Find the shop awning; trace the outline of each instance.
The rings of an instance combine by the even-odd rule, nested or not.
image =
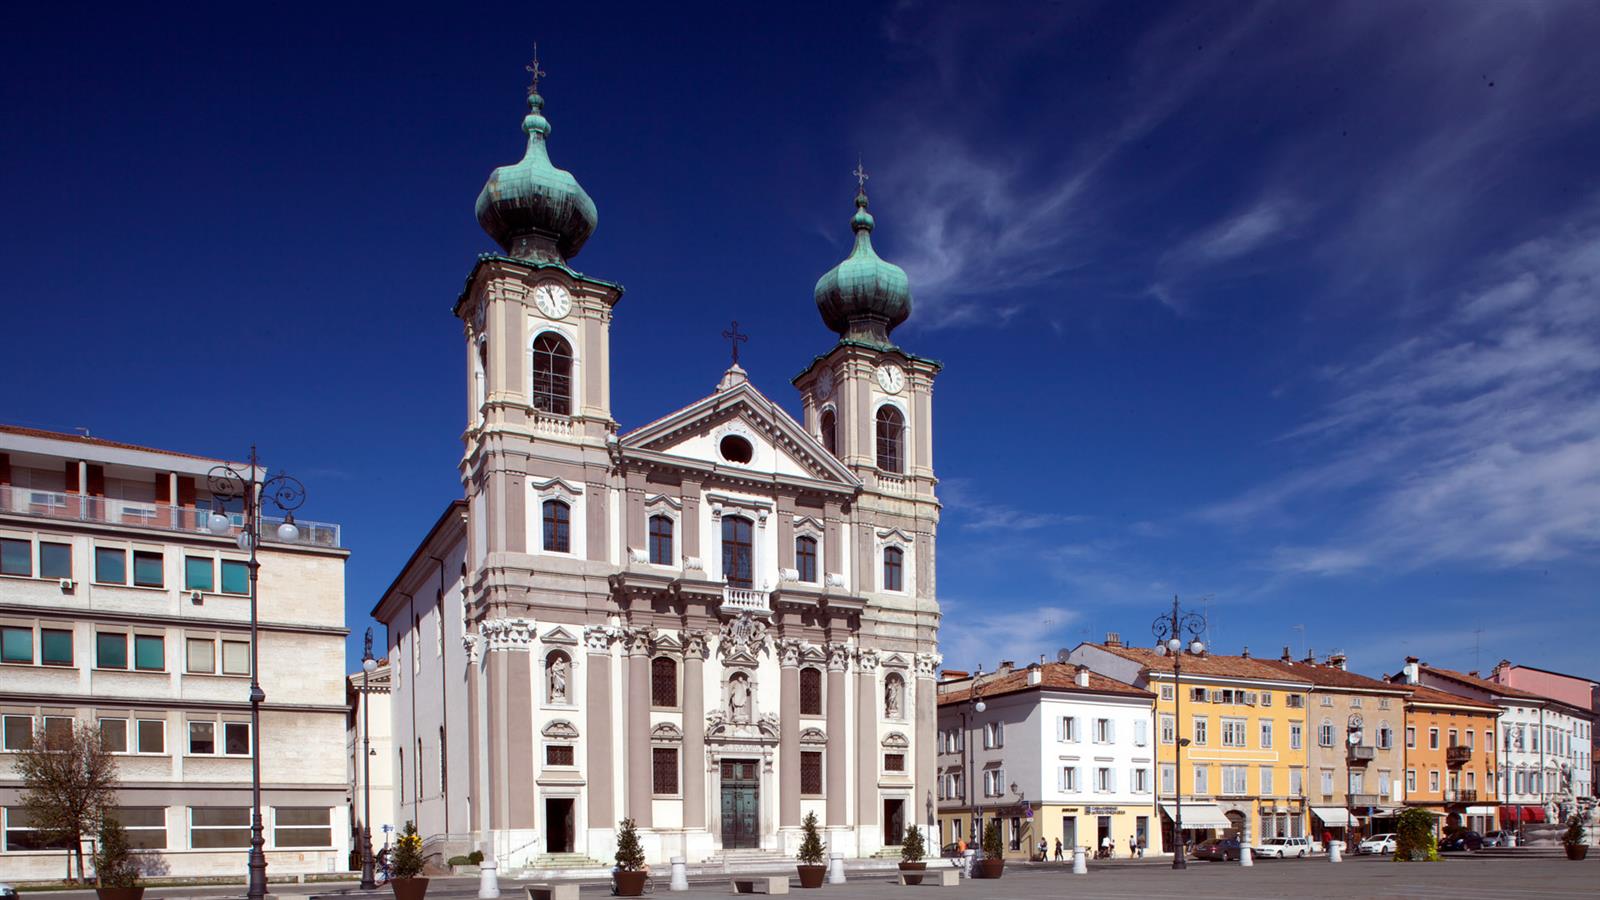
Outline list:
[[[1508,823],[1515,823],[1519,821],[1532,824],[1544,823],[1546,818],[1544,808],[1540,806],[1503,806],[1499,808],[1502,820]]]
[[[1182,807],[1182,824],[1185,829],[1228,829],[1233,827],[1231,822],[1215,803],[1184,803]],[[1177,812],[1175,804],[1162,803],[1161,808],[1168,817],[1177,820]]]
[[[1346,810],[1342,808],[1332,807],[1318,807],[1312,806],[1311,811],[1328,827],[1351,827],[1351,820]]]
[[[1498,807],[1481,805],[1477,806],[1468,806],[1463,814],[1470,816],[1492,816],[1496,814]]]

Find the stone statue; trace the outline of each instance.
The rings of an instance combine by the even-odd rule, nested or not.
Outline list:
[[[900,719],[902,714],[902,681],[897,678],[890,678],[886,680],[885,691],[885,717],[891,719]]]
[[[744,724],[751,722],[751,712],[750,708],[751,694],[748,679],[742,674],[736,674],[729,679],[729,717],[732,722]]]
[[[555,655],[548,664],[548,703],[567,703],[569,663],[564,655]]]

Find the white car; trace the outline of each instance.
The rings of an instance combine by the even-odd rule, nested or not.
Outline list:
[[[1396,849],[1396,836],[1393,832],[1373,835],[1361,841],[1358,846],[1358,853],[1363,854],[1393,854]]]
[[[1252,848],[1252,852],[1255,856],[1267,858],[1280,858],[1292,857],[1303,858],[1309,856],[1313,849],[1309,840],[1303,837],[1280,837],[1267,839]]]

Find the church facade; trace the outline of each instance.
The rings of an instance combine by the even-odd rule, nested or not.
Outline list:
[[[502,250],[479,258],[455,307],[464,339],[463,499],[446,510],[373,610],[387,627],[398,779],[396,821],[415,821],[431,847],[450,854],[481,847],[504,868],[611,861],[619,820],[633,818],[651,862],[682,855],[694,862],[738,851],[794,854],[805,815],[815,813],[830,849],[861,857],[899,843],[908,825],[926,826],[934,815],[938,603],[934,568],[939,507],[932,458],[931,388],[941,366],[893,345],[890,334],[912,311],[906,274],[874,253],[865,191],[856,194],[850,256],[819,279],[812,293],[825,323],[834,333],[793,380],[803,412],[798,420],[755,387],[735,359],[708,396],[628,431],[611,416],[610,328],[623,288],[571,265],[597,225],[597,209],[572,175],[550,163],[549,127],[536,86],[529,90],[525,158],[494,171],[476,203],[479,222]]]

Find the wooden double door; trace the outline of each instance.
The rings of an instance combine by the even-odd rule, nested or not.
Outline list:
[[[726,759],[721,761],[721,832],[723,849],[760,848],[760,772],[758,760]]]

